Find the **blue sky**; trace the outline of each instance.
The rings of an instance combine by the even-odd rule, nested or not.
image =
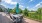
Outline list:
[[[26,7],[28,10],[34,10],[34,11],[38,9],[38,7],[42,7],[42,0],[2,0],[1,5],[5,6],[7,8],[11,8],[11,9],[15,8],[17,3],[19,3],[19,9],[20,7],[23,11]]]

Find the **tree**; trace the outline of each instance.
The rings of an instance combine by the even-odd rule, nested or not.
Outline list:
[[[12,9],[10,9],[10,13],[14,13]]]
[[[37,12],[40,16],[42,13],[42,7],[40,8],[38,8]]]
[[[37,12],[37,16],[39,20],[42,20],[42,7],[41,7],[39,8],[38,8]]]
[[[19,7],[19,13],[22,13],[22,11]]]
[[[19,13],[22,13],[22,11],[19,7]],[[15,9],[14,7],[13,12],[16,13],[16,8]]]
[[[2,8],[0,6],[0,12],[3,12]]]
[[[14,7],[13,12],[16,13],[16,8],[15,9]]]
[[[8,13],[14,13],[13,9],[9,9],[8,7],[8,11],[7,9]]]
[[[25,10],[23,12],[24,15],[28,16],[28,11],[25,7]]]

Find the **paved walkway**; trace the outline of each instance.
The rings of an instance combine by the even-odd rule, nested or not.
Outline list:
[[[0,11],[0,23],[12,23],[12,21],[7,15],[7,18],[5,13],[1,13]]]
[[[41,23],[37,21],[35,21],[30,19],[24,18],[24,23]]]
[[[8,14],[1,12],[0,13],[0,23],[13,23]],[[23,17],[23,22],[21,23],[41,23],[30,19],[24,18]]]

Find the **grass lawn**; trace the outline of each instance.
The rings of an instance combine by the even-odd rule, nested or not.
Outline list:
[[[40,15],[33,13],[28,13],[28,16],[25,17],[28,17],[34,20],[41,21],[42,21],[42,15]]]

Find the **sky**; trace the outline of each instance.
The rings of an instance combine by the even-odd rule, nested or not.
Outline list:
[[[23,10],[26,8],[31,11],[32,10],[36,11],[39,7],[42,7],[42,0],[2,0],[1,5],[5,6],[5,8],[10,8],[11,9],[15,8],[17,3],[19,3],[19,8],[21,8]]]

